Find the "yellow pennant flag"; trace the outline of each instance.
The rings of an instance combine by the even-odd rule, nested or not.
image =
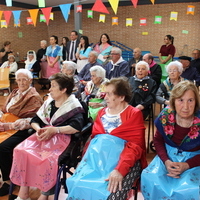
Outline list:
[[[132,26],[132,22],[133,24],[132,20],[133,22],[132,18],[126,18],[126,27],[131,26]]]
[[[118,7],[119,1],[120,0],[108,0],[115,14],[117,14]]]
[[[105,15],[104,14],[100,14],[99,18],[99,22],[101,22],[105,23]]]
[[[152,4],[154,4],[155,0],[151,0]]]
[[[35,27],[36,25],[37,17],[39,9],[30,9],[32,10],[28,10],[30,14],[30,16]]]
[[[7,25],[6,20],[1,20],[1,28],[5,27],[6,29],[7,27]]]
[[[50,18],[48,19],[54,20],[54,13],[52,11],[50,14]]]
[[[174,20],[177,21],[178,13],[179,12],[171,12],[170,19],[170,20]]]

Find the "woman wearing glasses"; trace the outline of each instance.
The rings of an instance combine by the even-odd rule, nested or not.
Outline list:
[[[180,82],[180,81],[187,80],[183,78],[182,79],[181,75],[183,71],[183,67],[181,63],[177,61],[172,61],[174,62],[170,62],[166,67],[166,71],[168,74],[168,76],[166,80],[162,82],[156,94],[156,101],[160,104],[170,105],[169,104],[169,100],[170,94],[174,86]]]

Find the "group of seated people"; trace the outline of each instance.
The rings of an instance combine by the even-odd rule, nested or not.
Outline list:
[[[92,200],[101,199],[110,200],[126,199],[135,181],[141,176],[141,189],[145,200],[166,199],[199,199],[200,171],[200,116],[199,111],[200,105],[197,87],[199,78],[195,79],[195,85],[192,81],[197,73],[192,77],[191,73],[184,73],[189,67],[184,61],[189,61],[189,58],[184,56],[180,58],[181,62],[173,61],[167,65],[166,70],[169,76],[164,82],[160,84],[162,73],[161,68],[155,62],[151,54],[146,54],[134,66],[134,76],[130,75],[130,68],[127,62],[123,59],[121,50],[113,46],[110,50],[111,60],[102,66],[98,61],[98,54],[95,50],[89,53],[89,61],[76,76],[77,63],[70,61],[63,61],[61,71],[50,76],[50,94],[44,103],[39,94],[31,84],[37,70],[33,70],[34,51],[29,51],[27,55],[26,69],[20,69],[15,72],[16,81],[19,89],[14,89],[1,110],[0,127],[0,155],[1,159],[0,166],[3,182],[0,192],[0,196],[7,195],[11,181],[21,187],[15,200],[30,200],[29,193],[29,186],[36,187],[42,191],[39,200],[53,200],[58,167],[58,157],[66,148],[71,140],[71,135],[82,130],[84,123],[84,110],[79,100],[86,102],[89,108],[89,114],[93,121],[92,135],[85,145],[83,158],[72,177],[67,179],[68,195],[67,199],[88,199]],[[156,102],[166,105],[157,118],[155,124],[157,128],[154,139],[154,144],[158,155],[153,160],[147,168],[144,120],[148,117],[150,106]],[[30,131],[31,127],[35,131]],[[191,76],[191,80],[187,75]]]

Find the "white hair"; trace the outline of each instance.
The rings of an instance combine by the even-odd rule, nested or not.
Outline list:
[[[136,65],[135,67],[136,71],[139,65],[140,67],[141,65],[146,67],[146,71],[149,71],[149,64],[147,62],[143,61],[139,61]]]
[[[18,74],[22,74],[27,75],[27,76],[29,79],[33,79],[33,76],[31,72],[27,69],[20,69],[16,71],[15,74],[16,80],[18,75]]]
[[[45,44],[46,45],[47,45],[47,41],[45,40],[41,40],[40,42]]]
[[[77,64],[71,61],[64,61],[63,63],[63,67],[64,66],[68,69],[72,70],[74,75],[77,68]]]
[[[111,51],[115,51],[116,53],[120,54],[121,57],[122,53],[122,52],[120,48],[116,47],[112,47]]]
[[[178,69],[179,73],[182,73],[183,71],[183,66],[181,62],[177,61],[173,61],[169,63],[166,67],[166,72],[169,73],[169,70],[171,66],[176,66]]]
[[[89,69],[91,73],[92,72],[96,72],[96,76],[101,78],[104,79],[106,74],[106,71],[105,70],[102,66],[96,65],[94,66]]]
[[[92,54],[97,58],[98,57],[98,53],[96,51],[92,51],[88,54]]]

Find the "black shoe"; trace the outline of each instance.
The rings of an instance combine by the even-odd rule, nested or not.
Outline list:
[[[12,194],[10,195],[9,196],[9,200],[15,200],[17,197],[17,195]]]
[[[1,188],[0,189],[0,196],[4,196],[9,194],[9,189],[10,185],[4,182]]]

